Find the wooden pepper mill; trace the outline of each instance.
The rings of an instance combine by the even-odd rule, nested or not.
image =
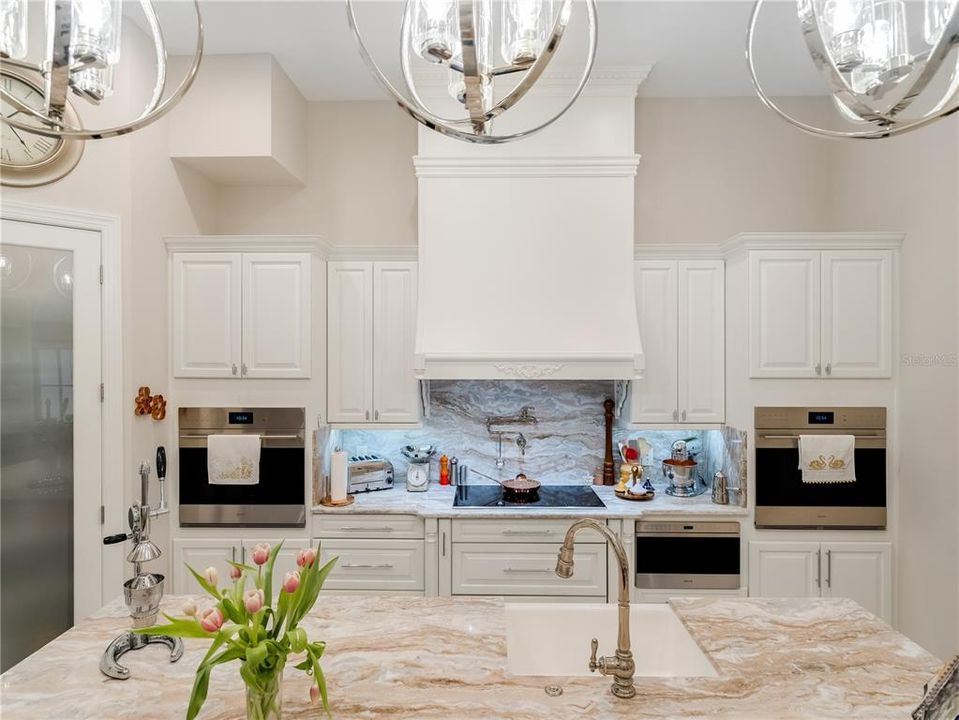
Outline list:
[[[603,485],[611,485],[615,484],[615,471],[613,455],[613,444],[612,439],[614,415],[614,401],[611,399],[607,399],[603,402],[605,422],[605,454],[603,466]]]

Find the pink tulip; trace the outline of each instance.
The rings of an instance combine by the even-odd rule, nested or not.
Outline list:
[[[265,543],[254,545],[252,552],[252,560],[257,565],[263,565],[268,561],[270,553],[270,546]]]
[[[193,603],[189,603],[183,606],[183,613],[187,616],[192,617],[197,614],[197,606]]]
[[[297,571],[286,572],[282,586],[285,591],[290,594],[294,593],[298,587],[300,582],[300,577]]]
[[[300,551],[297,556],[297,564],[301,567],[308,567],[312,565],[316,557],[316,551],[312,548],[308,548]]]
[[[319,701],[320,693],[318,688],[315,684],[311,685],[309,693],[311,702],[315,704]]]
[[[218,583],[218,573],[215,567],[209,566],[204,572],[205,578],[211,586],[216,587]]]
[[[201,627],[208,632],[216,632],[223,624],[225,618],[218,607],[204,609],[198,616]]]
[[[230,578],[235,581],[239,580],[242,576],[242,571],[239,567],[235,566],[231,566],[230,573]]]
[[[248,613],[254,614],[261,610],[264,604],[264,595],[262,590],[255,589],[247,591],[244,595],[244,605]]]

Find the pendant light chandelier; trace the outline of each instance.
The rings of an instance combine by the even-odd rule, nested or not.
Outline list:
[[[797,0],[797,9],[803,37],[814,64],[830,89],[837,112],[850,128],[842,130],[822,128],[794,118],[769,97],[757,77],[754,53],[754,42],[759,16],[764,0],[756,0],[749,22],[745,55],[753,84],[762,102],[789,123],[811,134],[828,137],[870,139],[889,137],[922,127],[959,109],[959,63],[955,49],[959,41],[959,0],[924,0],[920,3],[903,0]]]
[[[352,0],[347,0],[348,19],[363,58],[376,80],[408,114],[428,128],[463,141],[482,144],[504,143],[525,137],[545,128],[561,116],[574,104],[587,83],[595,59],[597,29],[595,0],[586,0],[588,43],[585,65],[569,101],[546,121],[525,130],[498,135],[492,133],[493,121],[523,99],[547,68],[568,28],[573,0],[500,0],[495,4],[501,10],[494,13],[492,0],[407,0],[400,29],[400,65],[406,94],[401,93],[387,78],[371,55],[359,30]],[[439,64],[449,70],[449,93],[462,107],[464,116],[456,118],[443,117],[428,106],[417,90],[413,67]],[[507,91],[497,93],[496,82],[509,76],[520,78]]]
[[[79,140],[93,140],[127,134],[150,124],[170,111],[190,88],[196,76],[203,50],[203,27],[197,0],[193,0],[196,23],[196,44],[191,66],[177,88],[165,99],[167,56],[161,28],[151,0],[139,0],[153,41],[156,70],[154,85],[150,99],[141,113],[123,124],[95,129],[69,123],[69,93],[97,106],[114,92],[114,76],[121,59],[122,0],[45,0],[45,22],[42,60],[28,62],[28,0],[2,0],[0,7],[0,66],[27,70],[43,78],[44,97],[42,107],[34,108],[0,86],[2,101],[14,107],[25,119],[4,116],[3,121],[14,128],[49,137]]]

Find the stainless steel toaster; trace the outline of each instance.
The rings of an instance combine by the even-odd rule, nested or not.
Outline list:
[[[389,489],[393,487],[394,479],[394,470],[391,462],[373,454],[350,456],[348,460],[348,486],[347,490],[349,494]]]

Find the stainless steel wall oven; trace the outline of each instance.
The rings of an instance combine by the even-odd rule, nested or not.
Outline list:
[[[881,529],[886,527],[887,509],[886,469],[887,463],[886,407],[755,407],[755,452],[756,502],[755,525],[760,528]],[[803,483],[799,464],[798,436],[817,434],[853,435],[855,439],[855,459],[856,481],[849,483]]]
[[[181,526],[284,527],[304,527],[306,518],[305,489],[305,408],[218,408],[179,408],[179,461],[178,484],[179,522]],[[220,434],[251,434],[261,436],[259,483],[255,485],[215,485],[208,482],[207,437]]]

